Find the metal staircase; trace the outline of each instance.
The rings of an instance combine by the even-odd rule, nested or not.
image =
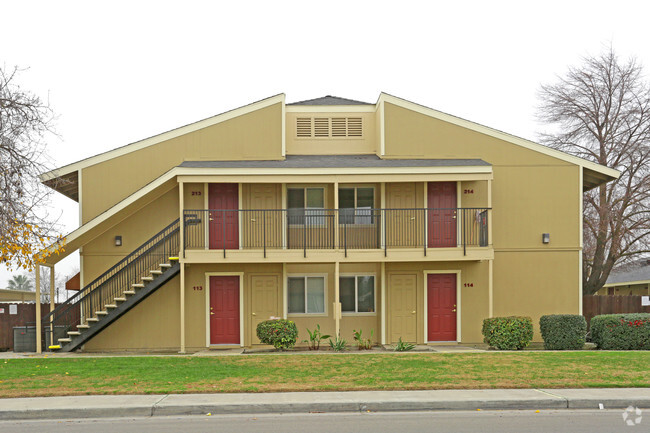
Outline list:
[[[180,267],[177,255],[179,251],[179,220],[177,219],[85,287],[42,319],[43,333],[50,345],[59,346],[61,351],[66,352],[75,350],[112,323],[180,272]]]

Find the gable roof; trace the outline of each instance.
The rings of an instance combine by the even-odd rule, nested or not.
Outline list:
[[[319,98],[285,104],[285,94],[279,94],[217,115],[206,119],[174,129],[70,164],[42,174],[39,178],[43,183],[72,199],[78,201],[78,180],[77,171],[83,168],[145,148],[176,137],[273,105],[279,103],[285,106],[354,106],[366,106],[370,109],[378,110],[387,102],[465,128],[545,154],[579,166],[583,168],[583,191],[620,177],[620,173],[616,170],[595,163],[489,127],[485,126],[382,92],[375,105],[368,103],[329,95]],[[380,136],[381,155],[383,153],[384,141],[383,132]]]
[[[526,139],[455,116],[382,92],[377,102],[377,106],[387,103],[393,104],[443,121],[523,147],[579,166],[583,168],[583,192],[605,183],[620,177],[619,171],[596,163],[534,142]],[[384,145],[382,136],[380,146],[383,154]]]
[[[338,97],[330,95],[326,95],[326,96],[318,98],[307,100],[300,101],[287,104],[292,106],[295,105],[309,105],[313,106],[334,105],[375,105],[373,104],[364,102],[345,98]]]
[[[285,94],[278,94],[226,112],[144,139],[81,160],[44,173],[39,176],[42,183],[60,192],[73,200],[78,201],[78,180],[76,172],[80,169],[142,149],[159,143],[177,137],[223,122],[248,113],[279,103],[285,104]]]

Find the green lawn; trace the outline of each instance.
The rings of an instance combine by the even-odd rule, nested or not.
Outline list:
[[[22,397],[59,395],[240,392],[361,390],[391,390],[546,387],[555,388],[612,387],[650,387],[650,352],[613,352],[585,351],[581,352],[511,352],[455,354],[425,353],[396,353],[335,355],[331,354],[254,355],[203,357],[172,356],[163,357],[41,358],[0,360],[0,397]]]

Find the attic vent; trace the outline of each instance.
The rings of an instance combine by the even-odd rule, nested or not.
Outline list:
[[[296,129],[296,136],[299,138],[330,138],[363,137],[362,117],[340,117],[328,118],[324,117],[310,118],[301,117],[297,118]]]
[[[314,118],[314,137],[329,137],[329,118]]]
[[[297,137],[312,137],[312,118],[297,118]]]

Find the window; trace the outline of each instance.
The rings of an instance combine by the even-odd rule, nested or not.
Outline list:
[[[339,202],[340,216],[339,220],[341,224],[373,224],[373,218],[372,211],[374,204],[374,188],[370,187],[357,187],[353,188],[339,188]]]
[[[371,275],[357,275],[355,276],[341,276],[339,280],[339,293],[342,312],[349,313],[375,313],[375,277]]]
[[[287,188],[288,212],[288,224],[313,225],[325,225],[324,198],[324,188]]]
[[[288,278],[288,313],[293,314],[325,314],[325,276],[293,276]]]

